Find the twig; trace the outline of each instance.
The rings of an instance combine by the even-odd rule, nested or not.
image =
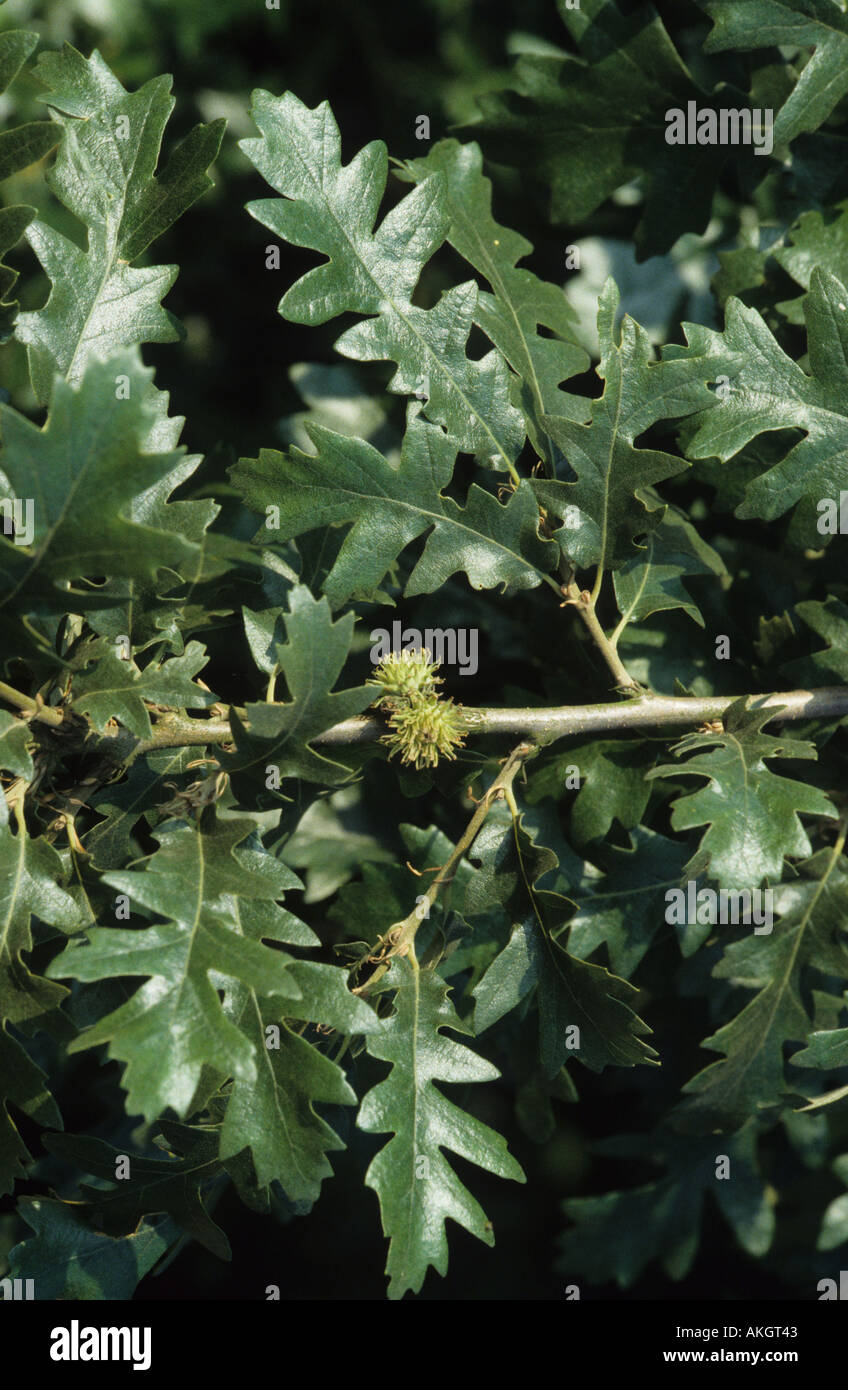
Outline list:
[[[451,883],[461,860],[474,841],[494,801],[508,794],[515,777],[525,762],[536,750],[536,745],[529,740],[522,740],[507,757],[501,771],[481,798],[463,834],[457,842],[446,863],[440,868],[439,876],[431,885],[424,896],[428,909],[434,903],[442,887]],[[416,969],[417,965],[413,946],[415,935],[426,913],[420,900],[411,913],[400,922],[393,924],[386,936],[391,938],[391,945],[372,976],[354,991],[357,995],[367,992],[387,970],[389,958],[396,955],[407,955]]]
[[[30,717],[52,725],[57,726],[63,722],[64,717],[61,710],[44,704],[41,700],[30,697],[18,691],[4,682],[0,681],[0,699],[14,706]]]
[[[693,725],[721,718],[735,700],[743,698],[761,708],[775,710],[771,718],[786,721],[848,715],[848,686],[829,686],[818,689],[728,696],[686,697],[653,695],[593,705],[548,707],[462,708],[470,733],[484,735],[512,735],[536,738],[544,743],[571,736],[608,731],[623,731]],[[233,732],[227,719],[194,718],[169,712],[156,719],[154,711],[153,737],[131,744],[134,757],[165,747],[213,745],[232,742]],[[376,742],[386,731],[386,723],[379,716],[365,714],[345,720],[309,740],[316,745],[356,745]],[[46,706],[35,712],[35,701],[19,694],[0,682],[0,698],[56,726],[63,722],[60,710]],[[118,737],[130,744],[132,736],[121,728],[104,732],[103,741]],[[245,726],[250,727],[243,710],[237,711]]]
[[[631,677],[618,654],[615,643],[608,639],[597,617],[596,610],[597,592],[582,591],[568,572],[567,567],[563,565],[561,571],[565,580],[560,590],[565,597],[564,606],[575,606],[579,614],[615,680],[616,686],[624,690],[640,691],[638,683]]]
[[[773,719],[794,720],[848,715],[848,686],[830,686],[813,691],[801,690],[741,696],[676,697],[652,696],[588,706],[501,708],[464,708],[463,712],[472,733],[487,735],[522,735],[548,742],[565,737],[608,731],[623,731],[693,725],[721,718],[735,700],[743,698],[759,707],[774,710]],[[343,721],[314,739],[314,744],[331,745],[371,743],[385,731],[382,721],[373,716],[363,715]]]

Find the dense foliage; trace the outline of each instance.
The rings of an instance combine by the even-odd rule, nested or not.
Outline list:
[[[518,34],[500,4],[483,36],[472,4],[424,3],[398,69],[382,5],[353,6],[324,47],[292,7],[170,3],[167,44],[153,3],[103,5],[95,34],[84,4],[11,2],[1,13],[0,328],[5,372],[0,416],[0,1273],[32,1280],[41,1299],[155,1297],[174,1261],[201,1298],[220,1290],[204,1266],[231,1258],[229,1233],[260,1229],[237,1271],[241,1297],[298,1297],[299,1229],[317,1231],[318,1262],[340,1259],[345,1279],[312,1282],[319,1296],[359,1297],[375,1289],[381,1219],[390,1297],[459,1295],[448,1250],[482,1297],[718,1294],[818,1298],[848,1239],[848,743],[848,593],[843,568],[848,492],[848,20],[839,0],[716,0],[662,7],[603,0],[528,5]],[[748,140],[669,140],[669,112],[773,111]],[[348,25],[368,57],[385,126],[356,141],[367,105],[339,75]],[[257,80],[269,45],[299,40],[306,59]]]

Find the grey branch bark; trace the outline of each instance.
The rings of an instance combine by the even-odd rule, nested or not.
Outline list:
[[[485,708],[464,710],[472,733],[518,735],[548,739],[595,732],[683,726],[720,718],[739,696],[693,697],[652,696],[591,706],[540,708]],[[812,691],[799,690],[762,696],[748,696],[749,703],[776,710],[773,718],[792,720],[848,714],[848,687],[835,686]],[[341,744],[370,742],[386,730],[380,719],[365,715],[343,721],[315,739],[314,743]]]
[[[720,718],[739,696],[671,697],[653,695],[590,706],[541,708],[464,708],[470,733],[532,737],[546,742],[578,734],[696,725]],[[813,691],[801,690],[747,696],[750,705],[774,710],[773,719],[790,720],[848,715],[848,686],[832,686]],[[187,744],[211,744],[229,742],[233,736],[227,720],[195,719],[166,715],[155,726],[153,737],[136,748],[136,756],[154,748]],[[363,715],[343,721],[312,740],[315,745],[363,744],[373,742],[386,732],[386,723],[377,716]]]

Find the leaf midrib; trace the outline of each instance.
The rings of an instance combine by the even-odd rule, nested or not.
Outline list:
[[[356,492],[344,486],[327,486],[310,480],[307,484],[298,479],[298,485],[305,490],[327,492],[331,497],[346,496],[354,500],[358,506],[357,514],[348,520],[355,525],[360,521],[363,508],[369,505],[391,506],[404,509],[425,519],[419,534],[428,526],[448,525],[472,537],[477,544],[482,540],[488,545],[499,550],[511,560],[518,560],[525,568],[530,569],[559,594],[560,590],[548,572],[540,570],[538,566],[519,552],[512,550],[502,542],[442,512],[435,512],[419,503],[412,503],[392,495],[381,493],[371,496]],[[461,516],[465,511],[456,505]],[[506,518],[508,507],[502,509]]]
[[[122,193],[117,208],[112,211],[118,215],[106,220],[106,244],[108,252],[104,272],[93,296],[66,371],[65,378],[70,379],[83,344],[86,340],[86,331],[105,287],[114,271],[120,245],[122,228],[130,186],[140,154],[152,108],[151,101],[144,110],[142,123],[129,170],[125,174]],[[105,108],[98,110],[99,124],[114,138],[105,118]],[[90,257],[92,253],[92,237],[90,232],[85,256]],[[71,279],[70,283],[76,295],[76,281]],[[116,156],[123,173],[123,165],[120,157]],[[90,161],[87,161],[87,172],[91,173]],[[67,121],[62,121],[63,128]]]
[[[525,363],[525,373],[521,374],[525,380],[529,380],[534,397],[537,403],[537,413],[541,419],[545,412],[541,389],[527,336],[524,332],[517,308],[508,289],[505,277],[479,232],[475,223],[464,216],[463,209],[452,200],[448,190],[448,201],[456,220],[461,220],[467,236],[478,247],[478,256],[483,265],[477,267],[486,276],[496,295],[507,308],[524,349]],[[546,438],[552,443],[550,436],[542,427]],[[449,230],[448,241],[454,244]],[[466,257],[473,266],[477,264]],[[518,267],[510,267],[514,272]]]
[[[416,1226],[415,1218],[417,1191],[419,1184],[415,1172],[417,1156],[417,1140],[419,1115],[420,1089],[418,1077],[418,1035],[420,1020],[420,970],[413,966],[411,983],[412,1003],[411,1054],[412,1092],[411,1170],[409,1178],[408,1203],[408,1226],[406,1238],[404,1242],[404,1282],[410,1282],[409,1262],[412,1258]],[[427,1082],[425,1077],[424,1086]]]
[[[341,236],[347,244],[354,259],[361,265],[367,276],[382,299],[389,304],[399,320],[425,353],[428,361],[436,364],[436,375],[441,375],[448,381],[470,415],[476,419],[491,440],[495,449],[508,465],[512,464],[488,423],[479,413],[441,359],[403,311],[405,307],[397,302],[390,289],[380,284],[368,262],[360,252],[352,238],[347,226],[338,217],[329,196],[317,181],[307,160],[301,153],[298,142],[292,140],[291,148],[311,182],[316,194]],[[369,243],[374,244],[375,236],[372,232]],[[331,256],[325,264],[331,264]],[[339,174],[342,167],[339,160]]]
[[[834,846],[826,869],[818,883],[802,918],[782,977],[774,991],[774,1001],[766,1016],[767,1022],[761,1033],[760,1041],[756,1048],[748,1050],[747,1058],[733,1079],[732,1090],[737,1093],[754,1061],[760,1056],[773,1027],[778,1010],[782,1003],[795,972],[798,953],[819,898],[824,890],[841,854],[844,842],[844,835]],[[768,983],[745,1008],[750,1007],[770,988]],[[732,1065],[732,1056],[724,1055],[724,1066]]]

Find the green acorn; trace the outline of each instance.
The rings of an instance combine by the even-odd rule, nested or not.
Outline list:
[[[467,725],[461,710],[450,698],[442,699],[435,687],[443,682],[435,674],[439,664],[431,662],[429,650],[423,649],[389,656],[379,666],[371,683],[379,686],[383,692],[374,704],[388,710],[390,732],[380,740],[390,746],[390,758],[399,753],[403,762],[414,765],[418,769],[437,766],[440,755],[452,761],[456,756],[455,749],[463,744]]]
[[[438,669],[438,663],[431,662],[429,649],[423,648],[389,655],[380,664],[369,683],[379,685],[383,693],[375,702],[377,706],[399,699],[405,699],[417,696],[439,698],[435,687],[443,682],[435,673]]]
[[[438,764],[440,755],[450,760],[456,757],[455,748],[463,744],[466,727],[461,711],[450,699],[442,701],[424,701],[420,697],[394,706],[389,721],[392,733],[385,735],[381,741],[391,746],[390,757],[399,752],[403,761],[420,769]]]

